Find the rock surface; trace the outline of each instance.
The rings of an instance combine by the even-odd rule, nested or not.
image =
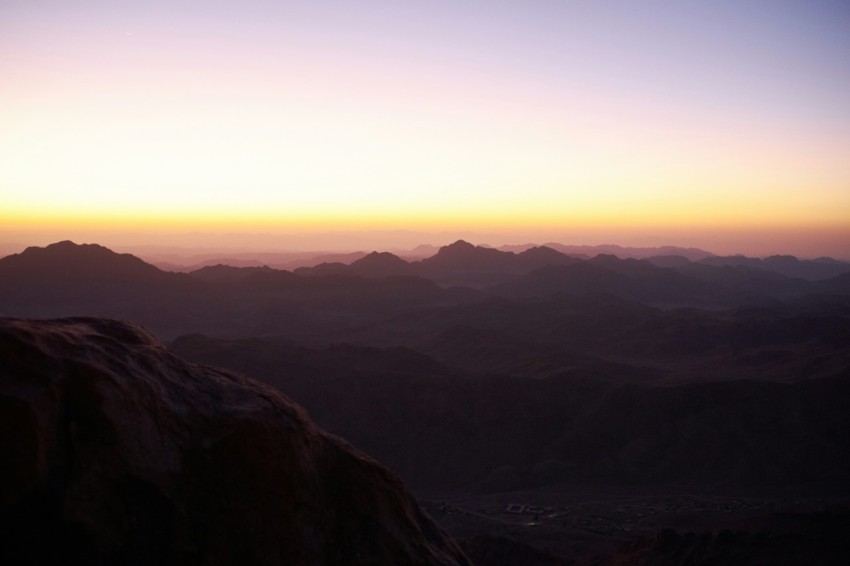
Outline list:
[[[187,564],[468,564],[459,547],[426,516],[395,476],[341,440],[320,431],[299,407],[270,387],[224,371],[187,363],[168,352],[141,327],[103,319],[76,318],[47,321],[0,319],[0,549],[0,563]]]

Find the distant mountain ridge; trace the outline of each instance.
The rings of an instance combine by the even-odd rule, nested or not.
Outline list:
[[[533,247],[516,254],[460,241],[444,247],[432,257],[411,263],[388,252],[370,252],[348,265],[333,261],[293,272],[267,267],[208,266],[187,274],[163,271],[131,255],[116,253],[100,245],[62,242],[42,248],[33,247],[0,260],[0,313],[17,316],[62,316],[93,315],[140,320],[168,337],[200,330],[215,335],[265,335],[269,333],[324,336],[330,331],[341,332],[351,324],[366,324],[386,316],[420,308],[455,305],[496,297],[512,300],[607,293],[628,300],[666,308],[723,308],[747,305],[776,306],[784,302],[819,296],[834,302],[836,297],[850,295],[849,272],[818,281],[784,275],[767,269],[773,266],[838,270],[850,265],[832,261],[804,262],[792,259],[745,261],[735,258],[740,265],[711,265],[717,258],[692,262],[681,256],[662,256],[658,262],[602,254],[583,260],[546,247]]]
[[[548,242],[541,245],[557,250],[567,255],[573,255],[581,257],[591,257],[601,254],[614,255],[623,259],[627,258],[644,259],[655,256],[678,255],[696,261],[715,255],[699,248],[687,248],[675,246],[645,247],[630,247],[611,244],[595,245],[570,245],[553,242]],[[497,248],[504,251],[520,252],[538,245],[536,244],[523,244],[521,245],[504,245]]]
[[[366,277],[413,274],[433,279],[444,284],[482,286],[505,281],[508,275],[522,271],[527,272],[539,267],[573,263],[569,260],[590,259],[599,255],[616,257],[620,259],[645,259],[660,267],[681,267],[690,263],[699,263],[716,267],[747,267],[811,281],[828,279],[850,271],[850,263],[824,257],[811,260],[801,260],[791,256],[772,256],[764,258],[751,258],[743,256],[717,256],[702,249],[671,246],[649,247],[642,248],[613,245],[581,246],[553,243],[539,244],[504,245],[497,248],[482,245],[476,246],[461,239],[451,244],[440,247],[431,256],[409,261],[389,252],[379,252],[326,255],[278,266],[293,269],[303,275],[351,274]],[[359,261],[376,254],[383,256],[384,267],[379,267],[374,256],[364,264]],[[241,262],[234,260],[232,264],[240,266],[261,266],[256,260]],[[385,265],[390,261],[394,262],[392,268]],[[461,271],[466,273],[462,278],[457,275]],[[501,281],[492,280],[501,277]]]
[[[33,273],[47,272],[63,267],[67,275],[82,278],[90,278],[102,275],[99,269],[108,264],[111,276],[129,280],[135,277],[155,277],[164,272],[131,254],[119,254],[99,244],[77,244],[66,240],[43,247],[28,247],[23,252],[2,258],[2,264],[7,273],[29,271]]]
[[[850,272],[850,264],[829,258],[820,258],[812,260],[800,260],[793,256],[787,255],[775,255],[761,259],[742,256],[729,256],[723,257],[717,256],[704,258],[699,262],[707,265],[718,266],[747,267],[765,270],[793,278],[800,278],[808,280],[820,280],[827,279]]]
[[[300,268],[295,272],[304,275],[350,274],[366,277],[383,277],[395,275],[414,275],[433,280],[443,285],[471,286],[479,288],[494,284],[542,266],[572,264],[579,260],[547,247],[533,247],[518,253],[507,252],[484,246],[477,246],[462,240],[441,248],[432,256],[413,262],[408,262],[393,254],[386,252],[373,252],[349,265],[338,263],[323,263],[310,268]]]

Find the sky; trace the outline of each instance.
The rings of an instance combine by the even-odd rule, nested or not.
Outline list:
[[[440,245],[460,234],[492,244],[556,241],[561,243],[695,246],[719,253],[826,255],[850,259],[850,5],[845,1],[480,1],[476,0],[148,1],[0,0],[0,243],[42,244],[62,238],[111,244],[290,246],[333,248],[406,245],[412,234]]]

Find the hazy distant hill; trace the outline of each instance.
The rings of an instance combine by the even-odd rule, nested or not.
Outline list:
[[[70,241],[63,241],[43,247],[28,247],[22,252],[0,259],[0,266],[5,279],[18,278],[23,281],[28,278],[41,277],[49,279],[59,274],[66,280],[81,281],[98,281],[108,278],[112,281],[120,281],[128,283],[141,283],[167,279],[172,276],[130,254],[118,254],[102,246],[95,244],[84,244],[78,245]]]
[[[338,262],[348,264],[366,255],[364,252],[346,252],[342,253],[320,252],[244,252],[226,252],[183,255],[172,253],[153,253],[139,254],[148,262],[164,270],[180,272],[188,272],[195,271],[207,266],[224,265],[235,267],[258,267],[267,266],[279,269],[292,270],[301,267],[312,266],[325,262]]]
[[[622,259],[606,254],[582,261],[545,248],[532,248],[518,254],[456,242],[431,258],[411,264],[389,253],[371,253],[350,265],[325,264],[296,273],[265,267],[209,266],[188,274],[166,273],[128,254],[117,254],[100,246],[64,242],[0,259],[0,313],[24,316],[60,316],[92,314],[140,320],[167,338],[192,331],[221,336],[276,336],[311,342],[332,340],[382,344],[388,340],[429,340],[452,327],[479,327],[482,320],[502,316],[501,326],[531,338],[542,332],[560,341],[564,328],[576,327],[571,314],[562,322],[560,304],[583,305],[600,331],[582,327],[580,336],[598,336],[598,345],[624,352],[633,350],[630,318],[616,327],[605,321],[605,306],[587,297],[605,294],[637,304],[674,307],[722,308],[752,306],[825,312],[842,308],[850,293],[845,274],[816,282],[786,277],[763,269],[745,266],[712,266],[704,263],[675,261],[669,269],[646,260]],[[461,288],[441,288],[433,280],[446,284],[468,282],[484,288],[480,291]],[[637,331],[635,337],[652,335],[652,327]],[[683,315],[674,312],[667,318],[682,323]],[[492,296],[503,296],[503,302],[493,302]],[[529,312],[537,318],[523,322]],[[664,340],[650,344],[651,352]],[[649,324],[640,314],[635,320]],[[694,346],[706,343],[701,337]]]
[[[203,267],[193,271],[188,272],[192,277],[203,281],[212,282],[232,282],[241,281],[258,274],[266,274],[278,271],[267,266],[245,267],[240,267],[223,264],[217,264]]]
[[[413,274],[410,264],[406,261],[391,253],[374,251],[349,264],[337,262],[329,262],[321,263],[311,267],[302,267],[295,270],[296,274],[308,276],[337,275],[347,275],[371,278],[379,278],[399,276],[408,276]]]
[[[691,260],[686,257],[679,255],[660,255],[658,256],[652,256],[645,259],[654,265],[664,268],[669,268],[685,266],[691,263]]]
[[[355,261],[350,265],[352,273],[364,277],[382,277],[405,276],[412,275],[412,271],[409,263],[395,255],[388,252],[379,252],[375,251]]]
[[[152,313],[168,313],[165,318],[177,318],[200,314],[191,310],[192,299],[204,287],[201,282],[186,275],[162,271],[129,254],[118,254],[96,244],[78,245],[66,240],[43,248],[31,247],[20,253],[0,259],[0,312],[9,315],[51,317],[77,315],[109,315],[135,319],[146,319]]]
[[[438,282],[442,285],[454,285],[480,287],[510,278],[515,271],[512,261],[516,256],[512,254],[501,252],[496,249],[473,245],[461,240],[447,246],[442,247],[435,255],[420,261],[414,265],[415,273]]]
[[[850,272],[850,263],[842,262],[829,258],[821,258],[814,260],[800,260],[792,256],[784,255],[776,255],[762,259],[745,257],[745,256],[710,257],[700,260],[701,264],[716,266],[748,267],[780,274],[792,278],[800,278],[812,281],[826,279]]]
[[[677,262],[667,269],[646,261],[601,255],[582,261],[547,248],[535,247],[518,254],[472,245],[460,240],[424,261],[409,263],[389,253],[372,252],[349,265],[329,263],[292,272],[265,267],[208,266],[188,274],[166,273],[128,254],[118,254],[100,246],[63,242],[43,248],[32,248],[0,260],[0,312],[24,316],[59,316],[93,314],[140,320],[165,336],[197,331],[224,336],[275,335],[323,340],[333,336],[346,336],[362,325],[383,324],[382,320],[418,309],[474,303],[494,294],[512,299],[605,293],[629,300],[670,308],[681,306],[717,308],[748,305],[778,307],[785,302],[820,296],[819,302],[839,301],[835,296],[850,294],[842,275],[815,283],[748,266],[714,266],[699,262]],[[479,287],[482,291],[445,286],[466,284]],[[467,324],[460,318],[454,324]]]
[[[460,286],[483,287],[507,280],[545,265],[564,265],[580,261],[549,248],[535,246],[520,253],[504,252],[484,246],[475,246],[461,240],[442,248],[435,254],[422,260],[410,263],[389,252],[373,252],[348,265],[337,262],[330,262],[297,269],[296,274],[308,276],[335,275],[353,275],[372,278],[414,274],[434,281],[444,286]]]
[[[0,312],[8,315],[44,317],[95,315],[137,320],[149,326],[162,336],[171,337],[188,332],[201,331],[217,335],[293,335],[301,337],[322,337],[339,328],[377,319],[398,310],[425,304],[450,304],[471,299],[475,294],[471,292],[444,290],[431,281],[413,276],[363,278],[355,275],[337,275],[318,277],[302,277],[285,270],[251,267],[210,266],[189,274],[165,272],[130,255],[118,254],[100,246],[64,242],[43,248],[29,248],[22,253],[0,259]]]
[[[482,246],[475,246],[460,239],[451,245],[441,248],[437,254],[413,264],[414,273],[433,280],[444,285],[463,285],[475,287],[485,287],[507,281],[517,276],[547,265],[566,265],[575,263],[580,260],[569,257],[550,248],[533,247],[516,254]]]
[[[817,292],[818,288],[813,282],[803,279],[789,277],[760,267],[748,265],[721,265],[715,266],[700,262],[696,262],[672,267],[671,269],[681,274],[698,279],[727,290],[742,298],[743,302],[758,303],[760,297],[771,297],[781,299]]]
[[[622,260],[610,255],[599,255],[594,258],[567,265],[543,267],[519,278],[493,288],[493,292],[503,296],[516,297],[547,296],[560,293],[567,294],[607,293],[631,300],[662,305],[682,305],[707,306],[726,305],[734,303],[735,297],[721,288],[695,278],[682,275],[672,270],[658,267],[644,260],[627,259]]]
[[[665,256],[676,255],[685,257],[692,261],[700,260],[715,255],[697,248],[685,248],[674,246],[648,247],[625,247],[617,245],[568,245],[552,242],[542,244],[567,255],[582,257],[593,257],[600,254],[607,254],[614,255],[622,259],[630,258],[645,259],[655,256]],[[527,249],[537,246],[537,244],[524,244],[520,245],[511,245],[499,246],[500,250],[518,253]]]

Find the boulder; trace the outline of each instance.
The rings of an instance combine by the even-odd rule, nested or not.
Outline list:
[[[318,430],[303,410],[273,388],[226,371],[188,363],[167,351],[151,334],[135,324],[86,317],[40,321],[0,318],[0,545],[0,564],[88,563],[107,564],[469,564],[459,547],[426,516],[397,477],[340,439]]]

